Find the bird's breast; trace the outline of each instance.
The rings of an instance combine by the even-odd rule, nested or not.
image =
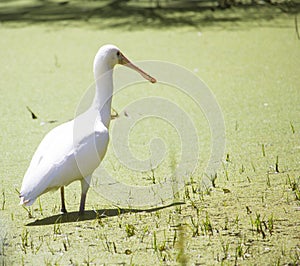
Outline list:
[[[95,121],[95,123],[92,130],[88,130],[88,128],[82,129],[87,131],[85,133],[81,132],[80,134],[80,138],[76,140],[76,133],[74,140],[75,143],[74,148],[74,156],[78,167],[83,176],[90,175],[99,165],[105,156],[108,144],[109,138],[108,130],[101,121]]]

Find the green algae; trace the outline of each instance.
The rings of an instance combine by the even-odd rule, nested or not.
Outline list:
[[[292,16],[283,15],[277,19],[258,27],[259,21],[245,21],[226,28],[202,26],[201,30],[186,26],[170,30],[166,29],[127,30],[117,29],[96,29],[83,22],[83,28],[71,23],[64,27],[61,23],[14,26],[8,22],[1,25],[0,52],[1,63],[0,96],[1,101],[0,134],[2,167],[0,171],[1,183],[0,205],[1,225],[0,241],[1,263],[9,265],[69,265],[105,265],[126,264],[147,265],[151,264],[172,265],[176,264],[201,265],[298,265],[300,259],[299,232],[300,174],[299,170],[300,134],[299,60],[300,56],[299,41],[296,37]],[[58,192],[45,194],[27,211],[20,206],[17,191],[21,185],[23,175],[40,140],[51,128],[73,117],[79,101],[85,91],[93,81],[92,70],[92,60],[99,46],[107,42],[117,44],[127,56],[134,60],[154,59],[168,61],[181,65],[194,72],[210,86],[222,110],[226,126],[226,152],[213,189],[205,191],[201,186],[201,169],[192,176],[190,181],[176,197],[177,201],[186,203],[160,209],[138,210],[119,209],[103,198],[93,189],[89,190],[85,216],[80,219],[76,214],[79,204],[79,183],[73,183],[65,189],[69,218],[62,218],[58,215],[60,201]],[[113,101],[113,107],[118,111],[132,97],[158,95],[175,99],[177,95],[162,87],[144,88],[139,85],[131,87],[123,99],[121,94]],[[151,172],[129,179],[125,169],[114,165],[118,180],[146,185],[152,182]],[[149,128],[152,122],[145,121],[137,126],[131,140],[142,134],[143,143],[152,136]],[[178,138],[167,125],[154,121],[155,133],[169,135],[168,141]],[[103,163],[109,168],[115,161],[111,146]],[[155,170],[154,174],[159,180],[168,168],[165,164],[163,168]],[[41,119],[33,121],[25,106],[30,107]],[[41,120],[58,120],[58,123],[40,125]],[[137,144],[137,156],[148,156],[138,148],[144,146]],[[203,140],[209,141],[209,131],[203,130]],[[201,128],[205,121],[201,118],[195,124]],[[209,145],[203,144],[203,151],[209,151]],[[26,226],[29,222],[37,226]]]

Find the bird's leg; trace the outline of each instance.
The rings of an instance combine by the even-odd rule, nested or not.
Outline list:
[[[61,212],[64,213],[62,214],[67,213],[66,207],[65,207],[64,192],[64,186],[62,186],[61,189],[61,204],[62,208],[61,206]]]
[[[80,205],[79,214],[82,215],[84,214],[85,203],[86,199],[86,195],[90,185],[91,177],[92,176],[88,176],[81,180],[81,189],[82,189]]]

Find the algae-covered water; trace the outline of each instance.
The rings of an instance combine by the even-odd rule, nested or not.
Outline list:
[[[0,23],[0,92],[1,105],[0,128],[1,157],[0,182],[0,247],[1,265],[131,265],[219,265],[298,265],[300,261],[300,60],[300,44],[295,31],[294,16],[285,14],[274,9],[278,17],[234,20],[210,24],[197,21],[198,25],[152,26],[148,23],[144,30],[140,25],[121,26],[110,20],[93,19],[89,21],[30,22],[25,20]],[[119,205],[104,198],[96,188],[96,181],[88,194],[85,215],[79,219],[77,214],[80,197],[80,186],[77,181],[65,189],[68,215],[60,216],[60,196],[58,192],[48,193],[40,197],[32,207],[25,209],[19,206],[18,190],[33,153],[44,135],[53,127],[74,117],[78,105],[87,89],[93,81],[92,68],[93,58],[98,48],[105,43],[115,43],[132,60],[160,60],[177,64],[187,69],[202,79],[212,92],[224,118],[226,147],[214,186],[211,190],[206,190],[200,185],[210,150],[210,131],[204,114],[185,96],[173,87],[162,84],[137,83],[115,95],[112,106],[121,116],[112,121],[111,131],[119,120],[136,115],[126,111],[126,105],[140,98],[147,99],[153,96],[171,100],[188,113],[199,135],[200,154],[198,166],[182,190],[164,205],[139,208],[130,205],[130,194],[128,198],[128,205]],[[148,158],[150,150],[149,141],[154,137],[163,139],[168,153],[162,166],[148,171],[135,173],[118,162],[112,142],[103,164],[120,182],[145,186],[161,182],[174,168],[180,154],[180,138],[172,126],[165,121],[151,117],[142,120],[131,130],[130,145],[137,158]],[[25,106],[30,108],[39,117],[34,121]],[[223,14],[206,11],[206,19]],[[232,10],[227,12],[228,17],[235,17],[239,10]]]

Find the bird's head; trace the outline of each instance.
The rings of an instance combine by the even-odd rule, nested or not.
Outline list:
[[[148,80],[152,83],[156,83],[156,79],[152,77],[136,66],[127,59],[119,49],[119,48],[113,45],[109,44],[101,47],[97,53],[94,60],[94,72],[95,76],[98,76],[104,73],[113,69],[116,64],[119,64],[124,65],[136,71],[141,74],[144,78]]]

